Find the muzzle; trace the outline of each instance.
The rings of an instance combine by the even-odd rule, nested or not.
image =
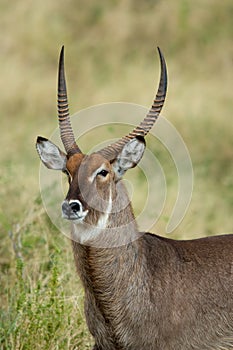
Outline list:
[[[62,217],[68,220],[78,220],[82,221],[86,216],[88,212],[88,210],[84,210],[82,204],[79,200],[64,200],[64,202],[62,204]]]

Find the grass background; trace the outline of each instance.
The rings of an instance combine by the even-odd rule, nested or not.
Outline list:
[[[155,1],[149,0],[101,1],[79,0],[36,2],[31,0],[13,1],[1,0],[0,5],[1,129],[0,178],[0,264],[1,268],[0,285],[1,308],[0,313],[0,349],[90,349],[92,342],[86,328],[82,310],[83,292],[75,272],[69,241],[53,226],[43,210],[39,189],[39,162],[34,145],[37,134],[49,136],[56,126],[56,91],[57,57],[62,44],[66,45],[66,63],[71,113],[92,105],[115,101],[125,101],[150,106],[153,96],[158,64],[155,47],[160,46],[165,55],[169,71],[169,89],[166,103],[163,113],[178,129],[188,148],[192,159],[194,171],[194,187],[192,201],[186,216],[172,237],[179,238],[190,238],[232,231],[233,181],[232,95],[233,53],[232,39],[233,35],[233,5],[231,0],[199,0]],[[158,144],[153,148],[166,173],[168,188],[168,199],[164,210],[154,230],[162,235],[175,198],[177,182],[175,170]],[[136,211],[141,200],[135,199]],[[136,168],[132,175],[137,176]]]

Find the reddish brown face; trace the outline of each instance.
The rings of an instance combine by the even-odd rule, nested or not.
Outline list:
[[[69,176],[69,189],[66,197],[62,204],[62,214],[65,219],[81,222],[84,221],[92,225],[97,226],[105,227],[106,222],[109,214],[114,212],[114,214],[123,210],[128,203],[128,197],[122,199],[122,193],[117,185],[126,171],[136,165],[140,160],[144,152],[145,146],[145,141],[141,138],[136,138],[129,141],[122,149],[114,161],[110,163],[105,157],[98,153],[94,153],[90,155],[85,155],[81,153],[76,153],[72,155],[68,156],[49,140],[39,137],[37,141],[37,149],[42,161],[48,168],[52,169],[61,170]],[[115,205],[115,200],[117,200],[117,208]]]
[[[69,220],[84,220],[85,218],[89,221],[87,217],[91,215],[97,217],[106,211],[112,201],[115,190],[115,175],[111,165],[104,157],[99,154],[92,154],[88,156],[85,156],[81,154],[76,154],[67,159],[66,168],[69,178],[70,186],[65,200],[62,205],[62,211],[63,217]],[[93,216],[92,218],[92,224],[93,222]]]

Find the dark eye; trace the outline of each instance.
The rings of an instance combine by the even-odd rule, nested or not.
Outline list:
[[[102,170],[96,175],[99,175],[105,177],[107,176],[108,172],[109,171],[102,169],[104,170]]]

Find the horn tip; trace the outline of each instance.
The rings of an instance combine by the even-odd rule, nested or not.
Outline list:
[[[157,46],[157,48],[160,58],[164,60],[164,56],[159,46]]]
[[[63,60],[64,58],[64,45],[62,45],[60,52],[60,60]]]
[[[166,94],[167,86],[167,71],[166,62],[163,54],[160,48],[158,46],[157,48],[159,53],[161,68],[162,69],[161,73],[163,76],[164,81],[165,85],[165,92]]]

